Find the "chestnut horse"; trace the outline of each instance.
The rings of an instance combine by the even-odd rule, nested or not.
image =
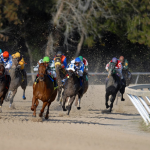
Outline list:
[[[39,117],[42,117],[43,115],[44,110],[46,106],[48,106],[47,109],[46,116],[45,114],[45,119],[48,119],[49,110],[50,104],[54,101],[57,94],[57,89],[54,90],[54,84],[52,80],[54,79],[50,79],[48,76],[46,68],[46,63],[42,63],[39,65],[38,74],[38,83],[34,83],[33,86],[33,94],[31,110],[35,112],[33,112],[33,117],[36,117],[36,109],[39,103],[38,99],[41,99],[39,100],[43,101],[43,105],[39,115]]]
[[[11,79],[9,75],[4,75],[5,71],[5,68],[3,63],[0,63],[0,114],[2,112],[2,108],[3,100],[4,100],[9,88],[9,86]]]

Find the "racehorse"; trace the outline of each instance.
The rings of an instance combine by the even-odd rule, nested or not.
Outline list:
[[[20,85],[23,90],[23,94],[22,98],[25,100],[26,99],[25,94],[25,92],[27,84],[27,74],[25,73],[24,77],[23,74],[22,75],[20,68],[22,67],[18,64],[18,60],[15,58],[13,59],[12,60],[12,66],[10,70],[10,74],[11,80],[9,89],[8,94],[5,100],[6,101],[10,101],[10,103],[9,107],[10,109],[13,102],[14,97],[17,92],[18,87],[19,87]]]
[[[110,106],[110,113],[112,110],[114,101],[116,97],[117,92],[120,90],[121,96],[122,94],[121,101],[122,101],[126,100],[123,97],[123,96],[125,89],[125,81],[123,86],[123,84],[121,84],[121,82],[120,77],[116,74],[115,69],[115,65],[116,64],[112,63],[109,65],[108,72],[108,77],[106,79],[106,87],[105,102],[106,108],[109,108]],[[110,101],[111,103],[109,107],[108,103],[109,97],[111,94],[111,98]]]
[[[48,106],[47,109],[46,116],[45,114],[45,119],[48,119],[49,109],[51,103],[55,100],[57,93],[57,89],[54,90],[54,86],[53,79],[49,76],[47,75],[46,64],[47,63],[41,63],[40,65],[39,63],[38,76],[38,83],[34,83],[33,86],[33,94],[31,110],[34,111],[33,114],[34,117],[36,117],[36,109],[39,103],[38,99],[40,99],[43,103],[43,105],[39,115],[39,117],[42,117],[43,115],[44,110],[46,106]]]
[[[3,101],[5,98],[7,91],[8,93],[9,86],[11,79],[9,75],[4,75],[5,73],[5,68],[3,63],[0,63],[0,114],[2,111],[2,107]]]
[[[62,80],[66,77],[67,73],[65,69],[62,69],[61,64],[61,58],[59,57],[55,57],[54,63],[55,62],[56,76],[57,81],[58,85],[58,93],[57,102],[58,100],[61,104],[62,95],[62,93],[63,87]]]
[[[79,79],[74,71],[75,71],[74,68],[74,67],[66,69],[68,70],[68,74],[67,79],[64,84],[63,100],[63,106],[62,104],[63,111],[64,111],[68,110],[68,115],[69,115],[71,108],[72,105],[75,99],[75,98],[77,94],[79,98],[78,103],[77,109],[79,110],[80,108],[80,102],[82,90],[82,86],[81,88]]]

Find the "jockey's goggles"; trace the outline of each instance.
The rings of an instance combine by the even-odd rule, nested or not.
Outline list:
[[[4,57],[4,59],[8,59],[8,57]]]

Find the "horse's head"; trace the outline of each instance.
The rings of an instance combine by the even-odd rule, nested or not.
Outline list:
[[[68,74],[70,77],[74,75],[75,75],[75,69],[74,64],[70,64],[67,69],[66,69]]]
[[[110,63],[108,69],[108,76],[115,74],[116,72],[115,68],[115,64],[114,63]]]
[[[0,76],[3,76],[5,72],[5,68],[3,63],[0,63]]]
[[[18,65],[18,59],[17,58],[13,58],[12,61],[12,68],[16,68]]]
[[[61,57],[55,57],[54,64],[55,62],[55,69],[57,70],[61,69]]]
[[[47,75],[46,67],[46,63],[41,63],[40,65],[39,63],[38,76],[39,74],[39,79],[40,81],[44,81],[45,77],[45,75]]]

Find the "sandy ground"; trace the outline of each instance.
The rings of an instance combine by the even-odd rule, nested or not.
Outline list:
[[[14,109],[8,109],[9,103],[5,102],[2,108],[3,111],[0,115],[0,150],[7,150],[9,149],[14,150],[42,150],[40,149],[49,150],[91,150],[91,149],[98,150],[140,150],[150,150],[150,133],[143,132],[140,128],[141,117],[140,116],[126,95],[125,96],[126,101],[122,103],[119,99],[117,106],[115,103],[113,110],[111,114],[106,111],[104,103],[105,101],[105,87],[102,85],[91,85],[82,100],[81,106],[81,110],[77,110],[74,104],[69,117],[66,114],[66,112],[63,112],[57,101],[53,102],[50,108],[50,115],[48,120],[38,118],[32,118],[32,111],[30,110],[32,98],[32,87],[27,87],[26,94],[27,99],[22,101],[22,90],[19,88],[16,96],[14,100]],[[39,113],[42,105],[41,100],[37,110],[37,117]]]

